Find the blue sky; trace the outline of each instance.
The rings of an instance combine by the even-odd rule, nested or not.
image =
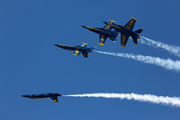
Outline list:
[[[103,51],[127,53],[146,55],[168,59],[179,60],[179,58],[163,50],[154,48],[143,44],[134,45],[132,40],[129,40],[126,47],[119,46],[120,40],[120,36],[117,37],[117,42],[113,43],[108,38],[104,46],[98,46],[99,39],[98,35],[81,27],[81,25],[96,27],[104,27],[103,21],[107,21],[110,19],[115,20],[117,24],[124,25],[129,21],[131,16],[137,19],[134,30],[143,28],[142,36],[171,45],[180,46],[179,36],[180,26],[180,16],[179,11],[180,1],[176,0],[171,1],[155,0],[148,1],[138,0],[113,0],[109,1],[105,0],[96,0],[86,1],[82,0],[74,1],[73,0],[65,1],[36,0],[30,1],[16,0],[18,1],[8,0],[6,1],[0,1],[0,90],[0,120],[20,119],[33,120],[44,119],[83,120],[111,120],[121,119],[130,120],[160,120],[167,120],[171,119],[175,120],[179,120],[179,116],[180,108],[131,100],[127,100],[98,98],[85,98],[59,97],[59,103],[55,103],[49,99],[42,99],[34,100],[22,98],[21,95],[26,94],[30,94],[50,92],[57,92],[66,95],[71,94],[94,93],[129,93],[148,94],[176,97],[180,96],[179,86],[180,82],[180,72],[176,72],[172,70],[167,70],[161,67],[140,62],[131,59],[109,56],[93,52],[91,56],[86,60],[81,54],[79,57],[73,56],[73,52],[57,48],[54,44],[78,45],[82,42],[87,42],[89,47],[96,46],[96,50]]]

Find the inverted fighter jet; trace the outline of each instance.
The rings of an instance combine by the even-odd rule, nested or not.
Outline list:
[[[57,96],[61,96],[61,94],[57,93],[42,93],[44,94],[40,94],[26,95],[22,95],[22,97],[24,97],[34,99],[46,98],[50,98],[55,102],[57,103],[58,101]]]
[[[91,55],[91,51],[92,52],[94,48],[97,48],[95,47],[88,48],[85,46],[89,45],[86,43],[84,43],[78,46],[71,46],[59,44],[53,44],[56,46],[66,50],[74,51],[74,55],[73,53],[74,56],[79,56],[80,53],[82,53],[85,58],[88,58],[88,55]]]

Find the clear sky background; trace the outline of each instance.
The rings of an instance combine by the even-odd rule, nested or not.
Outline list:
[[[37,94],[49,92],[61,93],[63,95],[89,93],[127,93],[150,94],[159,96],[180,97],[180,72],[176,72],[172,70],[167,70],[161,67],[140,62],[130,59],[104,55],[94,52],[86,60],[81,54],[79,57],[73,56],[73,52],[64,50],[53,45],[55,44],[78,45],[82,42],[88,42],[88,47],[97,46],[96,50],[103,51],[127,53],[146,55],[168,59],[179,60],[179,58],[163,50],[154,48],[143,44],[134,45],[133,41],[129,40],[125,48],[120,46],[120,36],[117,37],[117,43],[112,42],[108,38],[104,46],[98,45],[99,39],[99,35],[81,27],[83,25],[93,27],[102,27],[106,24],[102,23],[110,19],[115,20],[117,24],[124,25],[129,21],[131,16],[137,19],[134,30],[143,28],[142,36],[171,45],[180,46],[179,32],[180,30],[180,0],[151,0],[147,1],[143,0],[74,0],[65,1],[55,0],[34,0],[30,1],[18,0],[5,0],[0,2],[0,96],[0,120],[37,120],[41,119],[82,120],[176,120],[180,120],[180,108],[130,100],[123,99],[87,98],[59,97],[59,103],[55,103],[50,99],[42,99],[34,100],[21,97],[21,95],[28,94]]]

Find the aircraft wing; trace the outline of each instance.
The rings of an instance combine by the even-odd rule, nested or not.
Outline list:
[[[124,27],[128,29],[132,30],[135,24],[136,20],[135,18],[132,18]]]
[[[126,44],[129,38],[129,36],[125,35],[126,34],[121,33],[121,46],[124,47],[125,47]]]
[[[55,102],[57,103],[58,101],[57,96],[51,96],[51,99]]]
[[[97,44],[101,45],[105,45],[104,44],[107,38],[107,35],[100,34],[99,38],[100,36],[100,43]]]

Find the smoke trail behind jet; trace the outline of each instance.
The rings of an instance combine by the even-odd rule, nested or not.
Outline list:
[[[90,93],[86,94],[82,94],[70,95],[65,95],[63,96],[76,97],[96,97],[111,98],[117,98],[131,100],[131,99],[136,100],[142,102],[149,102],[158,104],[169,105],[177,107],[180,107],[180,97],[172,97],[164,96],[166,97],[162,96],[158,96],[149,94],[139,95],[141,94],[132,93],[128,94],[122,93]]]
[[[170,45],[162,43],[163,42],[158,42],[148,38],[141,36],[139,40],[140,43],[143,44],[144,44],[155,47],[156,48],[160,48],[167,51],[172,54],[176,55],[176,56],[180,57],[180,47]]]
[[[116,56],[120,57],[129,58],[133,59],[137,61],[141,61],[145,63],[152,64],[156,64],[154,65],[160,66],[167,69],[168,70],[174,70],[180,72],[180,61],[174,61],[170,59],[162,59],[158,57],[147,56],[139,55],[130,54],[124,53],[117,53],[111,52],[97,51],[93,51],[95,52],[108,55]]]

